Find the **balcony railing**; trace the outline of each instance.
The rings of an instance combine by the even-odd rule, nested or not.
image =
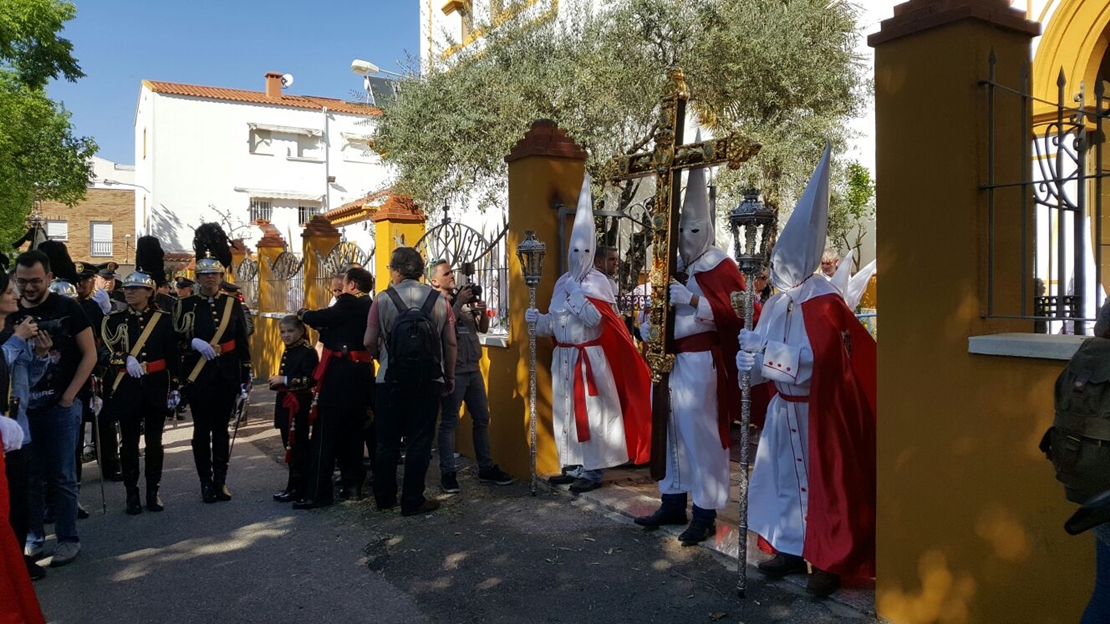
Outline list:
[[[111,257],[113,254],[113,245],[112,241],[92,241],[91,246],[91,255],[94,257]]]

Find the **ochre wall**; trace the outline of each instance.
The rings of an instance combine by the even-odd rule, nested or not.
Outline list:
[[[985,319],[987,274],[987,193],[978,189],[987,179],[987,97],[977,82],[987,77],[990,50],[997,53],[999,81],[1019,85],[1019,68],[1028,60],[1030,34],[1019,26],[1000,27],[981,20],[962,19],[909,32],[883,28],[896,37],[876,42],[875,87],[879,271],[882,275],[882,336],[878,346],[878,536],[877,607],[879,615],[895,623],[954,622],[1076,622],[1093,587],[1093,537],[1068,538],[1061,526],[1073,509],[1036,444],[1052,418],[1052,385],[1062,362],[969,355],[968,336],[1011,331],[1031,331],[1031,323]],[[1014,191],[997,193],[995,285],[996,314],[1015,314],[1020,304],[1019,285],[1032,271],[1021,265],[1019,195]],[[1013,181],[1019,176],[1021,137],[1016,105],[997,112],[998,181]]]

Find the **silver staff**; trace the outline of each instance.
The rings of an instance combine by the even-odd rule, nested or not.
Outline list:
[[[517,256],[520,262],[523,278],[529,289],[529,308],[535,308],[536,290],[542,276],[542,264],[546,251],[546,245],[535,238],[535,230],[525,230],[525,238],[517,247]],[[531,495],[536,496],[537,476],[536,472],[537,456],[536,407],[536,354],[535,323],[529,323],[529,392],[530,414],[529,425],[530,445]]]
[[[775,211],[759,201],[759,191],[746,189],[743,201],[728,215],[734,238],[735,258],[740,270],[744,273],[746,284],[745,293],[733,292],[730,296],[734,310],[744,318],[744,329],[752,330],[755,296],[754,283],[756,276],[767,266],[776,218]],[[748,493],[749,479],[749,431],[751,419],[751,372],[746,370],[741,377],[742,402],[741,407],[742,423],[740,457],[738,555],[738,571],[737,592],[740,598],[745,597],[747,578]]]

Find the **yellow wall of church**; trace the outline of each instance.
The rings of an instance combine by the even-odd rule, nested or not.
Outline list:
[[[878,345],[878,560],[876,602],[879,615],[897,623],[954,622],[1076,622],[1090,592],[1094,573],[1092,536],[1068,537],[1061,526],[1073,510],[1036,444],[1052,419],[1052,384],[1063,362],[969,355],[969,336],[1031,329],[1031,323],[984,319],[987,275],[987,193],[977,187],[986,181],[987,113],[985,90],[976,83],[986,77],[992,47],[999,57],[998,79],[1018,85],[1020,65],[1029,58],[1029,37],[976,20],[963,20],[877,44],[875,69],[878,242],[883,330]],[[1020,221],[1000,216],[996,226],[996,298],[1017,305],[1020,280],[1031,272],[1012,259],[1020,257]],[[998,154],[1019,154],[1021,137],[1015,108],[999,112]],[[998,193],[999,215],[1012,215],[1019,199],[1012,191]],[[1019,158],[1000,158],[999,179],[1017,179]],[[1015,313],[1003,305],[997,313]]]

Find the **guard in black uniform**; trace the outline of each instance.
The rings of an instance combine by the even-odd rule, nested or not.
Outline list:
[[[136,243],[136,270],[125,278],[122,286],[129,309],[111,313],[102,320],[101,337],[111,353],[110,365],[105,379],[106,409],[119,421],[122,437],[121,460],[126,496],[126,514],[135,515],[142,511],[138,486],[139,472],[139,438],[141,433],[145,439],[146,507],[151,512],[163,512],[164,506],[159,494],[164,454],[162,440],[166,412],[174,405],[179,376],[180,356],[171,310],[160,310],[154,300],[156,284],[153,276],[161,273],[162,251],[156,239],[144,235]]]
[[[309,509],[331,505],[334,501],[332,474],[334,465],[338,461],[342,477],[341,499],[360,500],[367,473],[362,462],[363,436],[372,402],[374,378],[372,360],[363,343],[372,297],[368,295],[374,284],[370,273],[360,268],[351,268],[344,275],[343,290],[333,306],[315,311],[301,310],[298,315],[304,323],[318,330],[324,347],[317,379],[316,414],[312,437],[312,456],[307,499],[294,503],[294,509]]]
[[[190,405],[194,424],[192,444],[196,466],[201,483],[202,498],[206,503],[231,500],[231,493],[226,484],[229,456],[229,425],[238,395],[249,393],[252,377],[250,354],[243,311],[236,298],[218,293],[219,285],[231,260],[230,246],[226,235],[217,223],[205,223],[196,229],[194,243],[197,259],[195,271],[200,292],[178,301],[174,316],[175,328],[181,341],[183,354],[182,380],[184,393]]]

